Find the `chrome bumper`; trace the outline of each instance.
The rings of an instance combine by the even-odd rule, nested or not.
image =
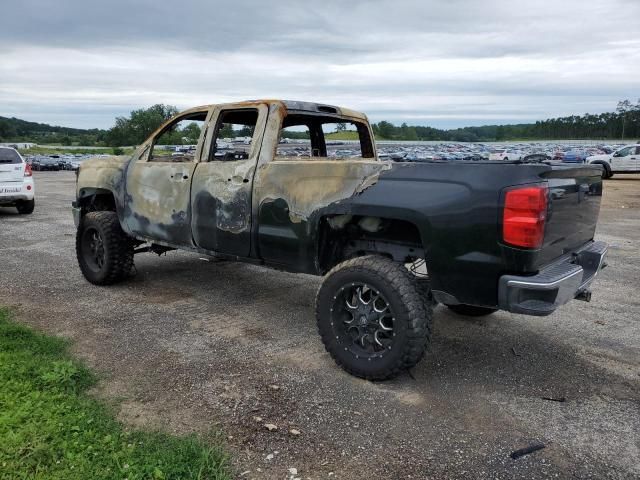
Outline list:
[[[541,316],[549,315],[560,306],[575,298],[589,301],[590,297],[589,287],[601,269],[606,265],[604,261],[608,250],[608,245],[603,242],[589,242],[578,250],[565,255],[543,269],[535,276],[525,276],[503,275],[499,281],[499,308],[510,312]]]

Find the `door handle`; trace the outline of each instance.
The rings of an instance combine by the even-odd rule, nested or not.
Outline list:
[[[173,179],[179,180],[180,179],[180,175],[174,176],[175,175],[171,175],[170,178]],[[182,175],[182,179],[185,180],[189,178],[188,175]]]
[[[228,178],[227,181],[229,182],[233,182],[240,183],[240,180],[236,177],[232,178]],[[249,183],[249,179],[245,178],[241,179],[242,183]]]

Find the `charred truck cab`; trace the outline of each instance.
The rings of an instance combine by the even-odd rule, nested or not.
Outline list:
[[[367,379],[387,379],[418,363],[429,344],[434,303],[440,302],[463,315],[487,315],[499,309],[532,315],[547,315],[571,299],[590,300],[590,285],[604,264],[607,245],[593,241],[603,186],[599,167],[499,161],[398,163],[378,160],[367,116],[347,109],[304,102],[260,100],[198,107],[182,112],[159,128],[129,157],[101,158],[83,162],[77,177],[77,197],[72,206],[77,230],[77,257],[82,274],[92,283],[105,286],[125,279],[132,269],[134,254],[180,249],[287,270],[325,276],[315,302],[318,327],[328,353],[348,372]],[[333,147],[332,138],[344,133],[355,141],[346,150]]]

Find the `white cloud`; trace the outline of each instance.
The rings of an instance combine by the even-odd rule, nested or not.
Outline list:
[[[257,3],[235,2],[222,9],[221,2],[182,2],[178,15],[149,2],[130,8],[113,3],[100,11],[87,4],[38,2],[40,9],[25,7],[17,15],[24,20],[21,30],[1,32],[0,114],[79,127],[110,127],[116,115],[125,115],[133,108],[165,102],[186,108],[197,104],[265,97],[309,100],[342,105],[365,111],[374,121],[384,119],[442,126],[534,120],[559,115],[612,110],[620,98],[637,98],[640,73],[640,1],[480,2],[459,0],[447,3],[403,2],[325,2],[312,7],[305,2],[279,2],[266,11]],[[48,4],[57,8],[56,15],[47,16]]]

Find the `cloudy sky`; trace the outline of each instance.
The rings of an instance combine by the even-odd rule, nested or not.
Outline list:
[[[4,2],[0,32],[0,115],[81,128],[112,126],[114,118],[136,108],[164,102],[183,108],[201,104],[265,97],[315,101],[346,106],[366,112],[373,121],[386,120],[444,127],[531,121],[561,115],[611,111],[619,99],[640,97],[640,0],[439,0],[264,1],[183,0],[175,2],[152,0],[25,0]]]

